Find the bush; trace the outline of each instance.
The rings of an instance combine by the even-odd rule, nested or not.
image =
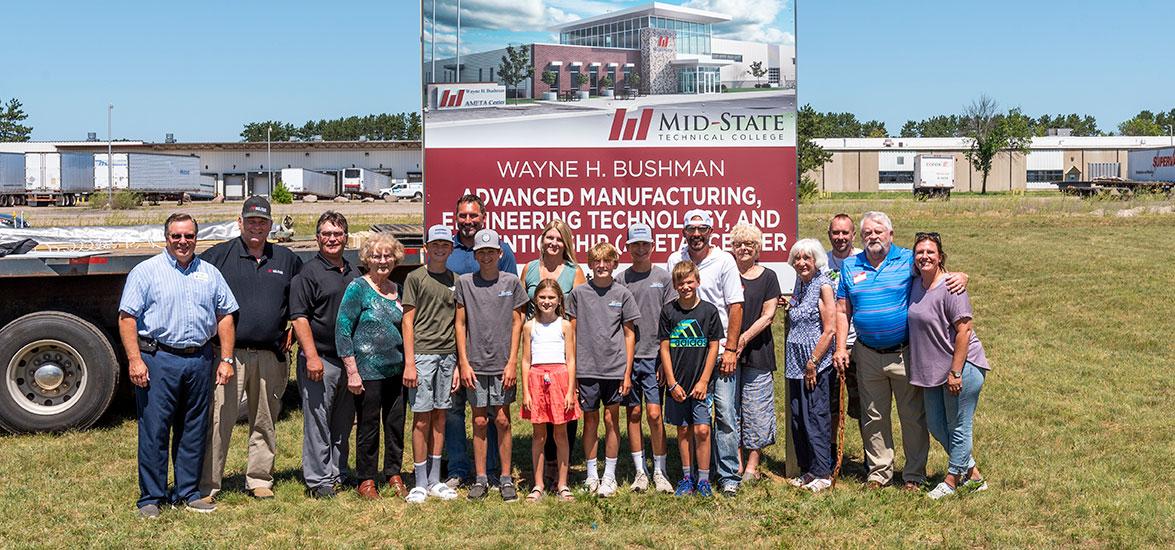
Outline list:
[[[286,188],[282,182],[278,182],[272,191],[270,197],[273,202],[279,204],[291,204],[294,198],[291,192]]]
[[[728,88],[727,85],[723,84],[721,86],[721,90],[723,93],[727,92]]]
[[[144,199],[142,195],[129,190],[124,189],[116,192],[113,197],[113,204],[111,204],[110,196],[106,193],[100,192],[94,194],[90,196],[88,204],[90,208],[97,209],[129,210],[136,209],[142,205]]]
[[[819,198],[821,194],[818,183],[809,177],[802,176],[797,189],[797,195],[800,203],[809,203],[813,202]]]

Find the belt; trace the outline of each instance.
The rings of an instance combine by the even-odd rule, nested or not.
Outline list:
[[[908,345],[906,342],[898,345],[885,348],[875,348],[865,344],[858,338],[857,344],[879,354],[893,354],[902,352]]]
[[[156,350],[161,350],[176,355],[194,355],[202,352],[206,344],[194,346],[180,347],[176,347],[170,346],[149,338],[140,337],[139,340],[141,350],[152,353]]]

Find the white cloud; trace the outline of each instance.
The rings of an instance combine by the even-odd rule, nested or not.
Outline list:
[[[714,34],[719,37],[731,39],[779,44],[795,44],[795,37],[790,29],[781,29],[777,20],[787,5],[787,0],[690,0],[683,5],[690,7],[712,11],[729,15],[733,19],[728,23],[714,25]]]
[[[544,0],[461,0],[461,25],[463,29],[479,29],[529,32],[542,30],[550,25],[576,18],[557,8],[549,8]],[[457,18],[457,0],[437,0],[436,11],[438,25],[456,26]],[[431,15],[432,4],[426,0],[424,8],[427,17]]]

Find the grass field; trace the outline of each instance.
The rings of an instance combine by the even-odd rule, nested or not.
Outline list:
[[[411,547],[478,546],[811,547],[1170,547],[1175,525],[1175,492],[1163,466],[1175,452],[1175,432],[1168,407],[1175,397],[1175,347],[1172,343],[1175,215],[1160,212],[1170,201],[1085,202],[1067,197],[959,197],[947,203],[917,203],[905,197],[824,200],[801,208],[801,236],[821,236],[831,214],[882,208],[894,217],[898,244],[909,245],[914,231],[941,231],[952,268],[970,273],[977,330],[993,366],[977,412],[975,455],[991,485],[988,491],[936,502],[894,489],[870,492],[861,487],[861,442],[851,422],[846,437],[850,462],[839,486],[820,495],[805,494],[782,483],[783,446],[779,443],[767,453],[775,478],[746,489],[735,499],[704,500],[627,494],[606,500],[584,497],[573,503],[504,504],[493,494],[484,502],[434,503],[413,507],[390,497],[378,503],[361,502],[351,490],[332,501],[308,501],[299,480],[301,415],[293,410],[279,424],[277,500],[257,503],[243,494],[244,431],[238,426],[220,511],[208,516],[168,510],[157,523],[136,520],[136,426],[126,406],[97,429],[79,433],[0,437],[0,546],[261,546],[270,547],[407,546]],[[529,480],[529,426],[515,423],[515,473]],[[935,442],[929,461],[933,482],[941,479],[947,459]],[[620,477],[629,479],[632,467],[622,444]],[[782,382],[777,403],[782,431]]]

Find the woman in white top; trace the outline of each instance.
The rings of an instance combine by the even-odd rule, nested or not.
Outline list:
[[[580,413],[572,382],[575,378],[575,336],[570,324],[563,316],[563,294],[557,281],[553,279],[543,279],[538,284],[533,297],[535,316],[523,326],[522,353],[523,417],[533,423],[532,456],[535,484],[527,500],[533,502],[541,499],[544,493],[543,469],[546,463],[544,455],[549,423],[556,446],[558,477],[558,495],[561,500],[569,501],[574,499],[568,483],[569,451],[566,429],[567,423],[579,418]]]

